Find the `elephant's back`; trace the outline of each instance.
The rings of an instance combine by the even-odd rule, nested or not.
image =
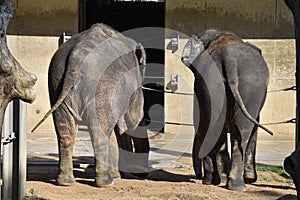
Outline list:
[[[95,87],[99,80],[99,79],[104,73],[119,56],[135,50],[137,43],[131,39],[124,36],[105,24],[95,24],[89,29],[75,35],[60,47],[54,55],[49,66],[48,79],[49,90],[52,94],[54,93],[59,94],[72,88],[77,84],[80,84],[79,88],[80,92],[92,92],[91,87]]]
[[[235,66],[236,65],[240,84],[251,84],[254,88],[255,86],[259,87],[263,87],[262,86],[266,87],[269,79],[269,72],[268,67],[264,59],[259,50],[250,46],[245,43],[241,44],[233,44],[227,45],[223,47],[223,53],[224,51],[223,59],[227,59],[227,57],[229,57],[234,60],[236,61]]]
[[[247,109],[253,107],[257,108],[261,108],[265,100],[268,85],[269,81],[269,72],[268,67],[263,57],[260,52],[256,49],[246,44],[242,45],[228,45],[226,48],[227,57],[228,56],[234,57],[236,62],[238,81],[238,90]],[[235,105],[236,109],[239,106]],[[252,112],[252,109],[247,111]]]

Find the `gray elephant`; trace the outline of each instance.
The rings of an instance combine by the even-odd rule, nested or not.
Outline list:
[[[297,193],[297,199],[299,200],[300,198],[300,181],[299,177],[300,171],[299,167],[300,165],[300,145],[299,143],[295,151],[290,155],[284,159],[284,168],[286,171],[292,178],[296,187]]]
[[[225,158],[225,162],[228,157],[226,153],[220,156],[220,148],[225,143],[227,133],[230,133],[231,143],[231,161],[227,175],[227,188],[242,191],[246,190],[245,182],[251,182],[256,180],[255,163],[255,148],[256,144],[257,128],[260,127],[271,134],[272,132],[258,123],[260,110],[262,109],[265,100],[269,78],[268,68],[258,48],[251,44],[243,42],[239,37],[232,33],[219,31],[220,30],[210,29],[205,31],[198,36],[192,36],[184,47],[182,58],[182,62],[191,69],[195,77],[194,87],[195,93],[194,119],[196,134],[194,139],[193,154],[193,161],[195,172],[198,177],[202,176],[201,167],[201,162],[203,157],[204,173],[203,184],[220,184],[220,167],[217,163],[217,157]],[[220,107],[217,102],[224,103]]]
[[[2,0],[1,4],[0,13],[0,29],[1,33],[0,42],[0,55],[1,59],[0,64],[0,84],[1,90],[0,97],[1,101],[0,114],[0,133],[2,133],[2,125],[3,123],[5,110],[9,102],[15,99],[20,99],[26,102],[31,103],[35,100],[36,96],[36,92],[33,88],[37,80],[36,76],[24,70],[18,62],[13,56],[10,52],[7,45],[6,31],[10,20],[13,15],[14,9],[11,2],[8,0]]]
[[[60,47],[53,57],[49,67],[48,78],[49,95],[52,108],[45,116],[37,126],[42,123],[52,112],[58,141],[59,151],[59,171],[57,182],[60,185],[72,185],[75,181],[73,174],[72,153],[75,140],[76,128],[76,124],[79,120],[88,127],[92,143],[95,156],[95,185],[100,187],[109,185],[113,183],[113,178],[119,176],[116,172],[116,149],[110,142],[110,137],[113,130],[115,131],[120,147],[130,152],[132,151],[131,138],[134,143],[135,152],[137,152],[139,157],[131,166],[124,166],[136,170],[124,169],[119,169],[121,170],[139,173],[140,172],[146,172],[148,163],[149,145],[146,130],[138,125],[143,117],[143,108],[144,102],[142,90],[142,84],[146,57],[145,52],[142,46],[131,39],[124,36],[107,25],[101,24],[95,24],[90,29],[75,35]],[[124,156],[127,152],[120,149],[120,156]],[[127,161],[132,159],[131,155],[127,155]],[[127,136],[125,132],[131,133]],[[143,63],[140,67],[139,62]]]

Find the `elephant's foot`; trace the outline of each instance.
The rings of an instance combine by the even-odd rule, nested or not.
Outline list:
[[[194,170],[195,174],[198,179],[202,179],[203,177],[202,169],[202,165],[200,164],[194,164]]]
[[[202,173],[199,173],[195,172],[195,174],[198,179],[202,179],[203,177]]]
[[[219,175],[217,175],[205,174],[203,178],[202,183],[206,185],[219,185],[221,183],[221,179]]]
[[[257,173],[255,172],[256,173],[250,172],[246,172],[245,170],[244,177],[244,181],[246,184],[250,184],[253,183],[257,181]]]
[[[118,170],[114,169],[111,171],[111,177],[114,179],[120,179],[121,178],[121,174]]]
[[[237,180],[234,180],[234,182],[231,178],[231,180],[229,180],[226,186],[229,190],[244,191],[246,191],[246,186],[244,182],[245,181],[239,180],[241,181]]]
[[[112,177],[109,175],[107,176],[105,176],[95,177],[95,186],[98,187],[106,187],[110,186],[114,184],[113,181]]]
[[[59,175],[58,176],[58,177],[56,181],[58,185],[63,186],[70,186],[74,185],[76,181],[75,180],[74,176],[72,175],[65,175],[61,174]]]
[[[227,178],[228,180],[227,175],[226,173],[221,173],[220,175],[220,179],[221,183],[227,183]]]
[[[129,165],[128,168],[128,170],[131,174],[141,178],[144,178],[148,176],[148,168],[146,167],[147,168],[137,165]]]

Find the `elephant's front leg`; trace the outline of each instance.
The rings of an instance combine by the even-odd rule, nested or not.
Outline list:
[[[225,137],[224,142],[220,149],[217,153],[216,158],[217,165],[220,177],[221,177],[221,182],[226,183],[227,181],[227,175],[229,171],[230,165],[230,157],[228,151],[227,139],[227,135],[226,132],[223,136]]]
[[[148,136],[146,127],[140,126],[131,134],[134,145],[135,151],[133,155],[133,159],[131,163],[129,163],[128,170],[132,173],[140,177],[146,177],[148,174],[149,168],[148,164],[149,160],[149,154],[150,148]]]
[[[57,179],[57,183],[58,185],[67,186],[72,185],[75,183],[75,179],[73,173],[73,165],[72,158],[75,139],[76,134],[75,123],[74,119],[65,107],[64,105],[61,105],[53,114],[54,123],[57,135],[59,151],[59,170]]]
[[[192,153],[193,166],[195,174],[197,178],[202,179],[202,160],[203,159],[199,158],[199,154],[201,145],[201,143],[200,139],[198,135],[197,134],[194,138],[193,148]]]
[[[216,159],[216,153],[217,152],[213,151],[208,154],[208,155],[203,158],[203,167],[204,169],[203,184],[211,185],[209,184],[215,185],[219,185],[221,182],[221,178],[219,174]]]
[[[126,177],[126,173],[128,172],[128,164],[130,160],[130,156],[133,152],[133,147],[131,138],[127,133],[123,133],[121,136],[120,133],[119,127],[116,126],[114,129],[118,144],[119,148],[119,153],[118,166],[121,177],[124,178]]]
[[[206,184],[220,185],[221,181],[226,181],[227,179],[227,175],[229,167],[229,156],[227,146],[227,135],[226,131],[223,131],[217,143],[214,147],[212,151],[203,159],[204,171],[203,183]]]

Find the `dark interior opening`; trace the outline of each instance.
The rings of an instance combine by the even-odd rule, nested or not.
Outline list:
[[[80,31],[88,29],[95,23],[103,23],[109,25],[120,32],[142,44],[146,50],[147,58],[146,74],[145,75],[144,86],[160,90],[164,90],[164,53],[165,33],[163,28],[165,27],[165,2],[148,2],[126,1],[100,0],[80,0],[80,14],[79,23]],[[164,93],[152,91],[144,90],[145,103],[144,108],[146,122],[152,120],[148,127],[151,130],[164,132],[164,125],[160,122],[164,122]],[[150,27],[157,27],[155,28],[148,28]]]

